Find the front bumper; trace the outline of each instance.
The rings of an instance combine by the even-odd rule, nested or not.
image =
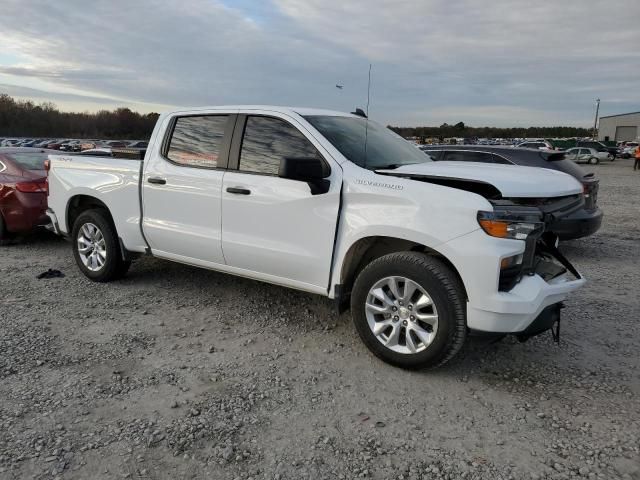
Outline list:
[[[512,333],[516,334],[526,331],[536,320],[546,308],[561,302],[572,292],[583,286],[587,281],[583,278],[568,281],[565,274],[549,282],[544,281],[539,275],[534,275],[523,278],[520,283],[509,292],[498,292],[487,306],[476,306],[469,301],[467,309],[467,319],[469,328],[478,331],[496,333]]]
[[[474,331],[486,333],[519,333],[525,331],[541,314],[546,308],[564,301],[570,293],[578,289],[586,283],[585,279],[579,276],[573,280],[568,272],[546,281],[539,274],[525,275],[510,291],[498,291],[501,259],[524,253],[524,241],[492,238],[479,230],[440,245],[439,249],[456,267],[464,284],[467,294],[467,327]]]
[[[599,230],[601,226],[603,217],[603,212],[599,207],[594,210],[588,210],[582,209],[560,220],[551,226],[550,229],[554,233],[562,240],[568,240],[582,238],[593,234]]]

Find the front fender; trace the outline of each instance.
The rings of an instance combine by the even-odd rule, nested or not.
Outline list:
[[[330,297],[335,294],[335,285],[341,284],[344,277],[345,260],[349,254],[350,249],[360,241],[370,237],[383,237],[408,241],[440,254],[457,268],[456,262],[452,260],[441,250],[440,246],[451,240],[478,230],[477,214],[478,210],[492,210],[493,208],[487,200],[477,194],[453,188],[427,183],[405,178],[382,176],[349,163],[345,166],[345,178],[341,212],[339,221],[332,274],[329,291]]]

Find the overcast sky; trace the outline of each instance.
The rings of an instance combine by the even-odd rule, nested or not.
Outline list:
[[[601,115],[640,110],[640,0],[171,0],[3,0],[0,9],[0,92],[37,101],[52,101],[65,110],[93,110],[123,106],[143,111],[162,111],[176,106],[235,104],[280,104],[349,110],[366,104],[368,65],[372,62],[371,118],[396,125],[436,125],[461,121],[474,126],[592,125],[596,98],[602,98]]]

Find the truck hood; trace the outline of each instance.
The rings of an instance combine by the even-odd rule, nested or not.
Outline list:
[[[428,181],[431,177],[434,181],[441,180],[465,181],[491,185],[505,198],[545,198],[572,195],[582,193],[583,187],[576,179],[569,175],[558,171],[542,168],[511,165],[502,165],[471,162],[453,162],[442,161],[407,165],[392,169],[375,171],[390,176],[408,177]]]

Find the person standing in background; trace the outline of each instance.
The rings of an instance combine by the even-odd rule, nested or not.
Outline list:
[[[640,145],[637,146],[635,150],[635,154],[634,171],[638,169],[640,169]]]

